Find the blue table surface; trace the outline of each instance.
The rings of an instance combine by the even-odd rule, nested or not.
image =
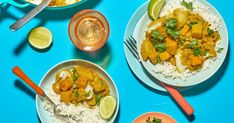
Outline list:
[[[29,122],[31,123],[40,122],[36,112],[35,99],[35,93],[11,72],[12,67],[19,65],[37,84],[47,70],[59,62],[69,59],[87,59],[98,64],[107,70],[115,82],[118,88],[120,96],[120,108],[116,123],[129,123],[139,115],[146,112],[154,111],[167,113],[176,119],[180,123],[192,122],[197,123],[208,123],[233,122],[234,110],[234,80],[233,82],[234,55],[232,49],[234,45],[232,41],[234,37],[233,15],[232,11],[234,1],[214,0],[208,0],[222,15],[228,27],[230,42],[229,51],[225,62],[219,71],[213,77],[203,84],[195,87],[187,91],[183,92],[184,98],[194,107],[195,112],[193,117],[186,117],[171,98],[167,94],[156,91],[146,86],[133,75],[126,61],[123,46],[123,39],[125,28],[133,12],[142,4],[147,0],[91,0],[79,8],[74,8],[62,11],[44,11],[21,29],[16,32],[12,32],[8,27],[32,8],[18,8],[8,5],[1,5],[0,24],[0,39],[1,43],[0,48],[0,123],[22,123]],[[67,30],[70,19],[73,15],[81,9],[86,9],[89,8],[97,10],[105,15],[109,22],[111,30],[110,36],[108,41],[104,48],[94,54],[89,54],[76,49],[69,39]],[[27,41],[27,35],[30,30],[38,26],[43,26],[48,28],[53,34],[53,44],[51,48],[45,51],[39,51],[32,48]]]

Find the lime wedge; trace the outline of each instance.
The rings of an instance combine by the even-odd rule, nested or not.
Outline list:
[[[149,17],[153,20],[156,20],[158,17],[161,11],[161,10],[165,3],[165,0],[150,0],[148,7],[148,13]]]
[[[110,119],[114,113],[115,112],[116,104],[116,99],[112,96],[107,96],[105,97],[104,97],[100,104],[100,113],[103,119]]]
[[[47,28],[43,27],[37,27],[30,31],[28,39],[31,46],[32,46],[38,49],[45,49],[49,47],[52,42],[52,35],[51,33]]]

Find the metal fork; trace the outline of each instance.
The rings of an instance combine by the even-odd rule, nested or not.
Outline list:
[[[167,91],[171,96],[178,104],[188,116],[192,115],[194,111],[193,107],[189,104],[179,92],[177,89],[172,86],[162,83],[164,82],[159,81],[159,82]],[[124,43],[128,48],[134,56],[138,61],[139,62],[141,63],[141,61],[140,57],[138,53],[137,46],[137,41],[132,37],[134,36],[129,36]]]

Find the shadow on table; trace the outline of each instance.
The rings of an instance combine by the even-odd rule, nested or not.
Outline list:
[[[120,103],[119,105],[119,109],[116,117],[114,121],[114,123],[119,123],[119,121],[121,110]]]
[[[15,20],[19,19],[15,16],[14,15],[13,13],[9,13],[8,14],[7,9],[9,9],[10,5],[8,4],[3,4],[5,5],[0,5],[0,10],[1,8],[0,12],[1,10],[0,17],[0,24],[4,19],[9,18],[11,18]]]
[[[102,48],[97,51],[91,52],[89,52],[83,51],[75,47],[74,48],[74,52],[73,57],[76,59],[82,59],[87,60],[93,62],[97,64],[103,68],[106,69],[109,65],[111,61],[112,57],[111,51],[110,47],[108,43],[106,43]]]
[[[26,34],[22,40],[18,42],[20,43],[15,47],[14,52],[13,50],[14,55],[19,56],[21,54],[28,44],[28,34]],[[47,48],[43,50],[40,50],[35,48],[30,45],[30,46],[34,51],[41,52],[41,53],[46,52],[53,46],[53,41],[52,44]],[[46,22],[45,21],[41,21],[37,26],[37,27],[45,25]]]
[[[38,18],[46,20],[58,20],[69,19],[76,13],[81,10],[87,9],[91,9],[98,5],[101,1],[102,0],[89,0],[85,2],[80,5],[76,6],[75,6],[71,8],[60,10],[43,10],[40,14],[35,17]],[[20,10],[24,12],[25,13],[27,13],[35,7],[32,6],[30,6],[25,8],[21,9],[23,8],[17,8]]]
[[[35,100],[36,94],[37,93],[35,93],[27,86],[20,80],[19,81],[18,79],[14,81],[14,84],[16,88],[17,88],[29,96],[34,100]]]
[[[14,84],[16,88],[17,88],[28,95],[29,96],[30,96],[34,101],[36,97],[36,93],[35,93],[27,86],[20,80],[18,80],[18,79],[14,81]],[[36,111],[36,113],[38,121],[38,123],[41,123],[40,119],[37,113]]]
[[[15,48],[13,51],[13,54],[17,56],[19,56],[23,51],[26,47],[28,43],[28,35],[26,35],[28,34],[24,35],[24,37]],[[12,13],[8,13],[7,10],[8,8],[9,10],[10,5],[6,4],[7,5],[1,6],[2,8],[0,16],[1,20],[0,18],[0,24],[2,20],[7,18],[11,18],[15,20],[18,20],[18,18],[14,16],[13,15]],[[32,49],[38,52],[45,52],[49,50],[52,46],[52,44],[50,47],[44,50],[40,50],[33,48]],[[35,26],[35,27],[42,26],[46,24],[46,21],[42,20],[41,19],[40,23]],[[10,27],[10,24],[9,25]]]

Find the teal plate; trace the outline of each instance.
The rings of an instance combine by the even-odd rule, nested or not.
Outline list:
[[[215,61],[213,65],[206,70],[203,70],[199,72],[193,76],[187,79],[187,81],[185,82],[179,79],[171,80],[160,76],[152,71],[153,65],[149,62],[143,62],[143,66],[137,61],[129,50],[126,46],[124,46],[126,58],[129,65],[134,74],[144,83],[149,86],[155,89],[165,91],[160,85],[157,81],[157,79],[167,84],[172,85],[178,87],[191,87],[195,85],[199,84],[203,82],[212,76],[220,67],[224,61],[225,58],[227,54],[228,48],[228,33],[226,25],[222,17],[219,13],[212,5],[207,2],[203,0],[196,0],[207,7],[209,7],[210,12],[220,18],[221,22],[220,34],[221,36],[221,42],[220,47],[224,48],[222,52],[219,55],[219,59]],[[151,22],[150,21],[147,14],[148,1],[138,8],[131,18],[127,26],[124,38],[125,39],[132,35],[137,41],[138,46],[138,50],[144,35],[144,31],[145,31],[147,27],[147,23]]]

